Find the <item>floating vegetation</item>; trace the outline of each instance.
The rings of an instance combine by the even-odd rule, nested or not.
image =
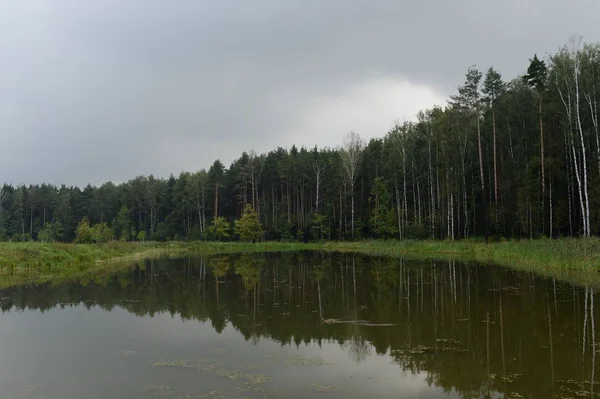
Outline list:
[[[209,360],[205,359],[200,360],[174,360],[172,361],[162,360],[154,362],[154,367],[177,367],[193,369],[200,371],[205,371],[212,372],[219,376],[232,380],[243,379],[249,385],[256,385],[265,383],[269,378],[262,374],[253,374],[240,372],[219,367],[215,364],[209,363]]]
[[[250,370],[255,369],[260,369],[266,367],[267,363],[265,361],[264,363],[250,364],[244,365],[243,368],[250,369]]]
[[[503,380],[503,381],[511,383],[513,382],[522,375],[522,373],[518,373],[512,372],[500,378]]]
[[[457,340],[451,339],[441,338],[436,340],[437,342],[446,344],[451,345],[463,346],[463,343]]]
[[[330,319],[323,319],[320,321],[324,324],[340,324],[342,323],[358,325],[363,326],[395,326],[399,323],[370,323],[369,321],[365,320],[343,320],[332,318],[328,318]],[[312,312],[317,312],[316,310]]]
[[[451,346],[444,345],[436,347],[432,347],[423,345],[416,345],[416,346],[403,349],[394,350],[390,353],[397,355],[404,355],[402,356],[410,355],[431,354],[439,352],[459,353],[468,352],[466,348],[459,347],[450,345]],[[458,344],[462,345],[461,343]]]
[[[524,398],[524,396],[516,392],[511,392],[505,397],[508,398],[513,399],[517,399]]]
[[[265,393],[265,390],[259,386],[253,386],[249,384],[245,384],[241,386],[238,386],[236,389],[240,392],[258,392]]]
[[[200,394],[198,397],[199,399],[202,398],[218,398],[222,397],[220,394],[220,392],[214,390],[204,394]]]
[[[600,384],[600,382],[595,381],[593,382],[585,380],[577,380],[570,379],[566,380],[556,380],[560,385],[561,383],[560,390],[563,394],[560,394],[555,397],[560,398],[564,398],[589,397],[595,396],[600,398],[600,393],[592,393],[590,390],[591,384],[596,385]]]
[[[154,385],[152,386],[146,386],[146,388],[145,389],[159,395],[160,396],[169,396],[172,394],[172,390],[170,386],[166,386]]]
[[[273,396],[280,396],[284,394],[284,391],[276,388],[268,391],[259,386],[252,385],[247,383],[236,388],[238,392],[242,392],[247,393],[254,392],[262,394],[262,397]],[[245,396],[244,397],[240,397],[237,399],[248,398],[250,397]]]
[[[504,287],[496,288],[492,288],[488,289],[488,291],[493,292],[500,291],[519,292],[520,290],[520,288],[519,287],[511,286],[502,286]]]
[[[203,366],[210,361],[207,359],[202,359],[200,360],[174,360],[170,361],[164,360],[160,360],[153,363],[153,367],[172,367],[193,368],[198,369]]]
[[[312,390],[316,392],[325,392],[338,391],[342,389],[343,389],[343,387],[338,385],[322,385],[314,383],[311,386]]]
[[[0,398],[3,399],[43,399],[43,395],[38,395],[34,392],[41,388],[41,386],[30,386],[21,392],[16,394],[5,397],[6,396],[1,396]]]
[[[322,358],[318,357],[306,357],[295,355],[288,358],[285,362],[292,365],[313,365],[315,366],[330,365],[334,363],[326,363]]]

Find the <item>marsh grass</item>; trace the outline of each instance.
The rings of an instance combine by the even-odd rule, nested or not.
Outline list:
[[[412,259],[433,259],[449,261],[476,262],[481,264],[498,265],[528,271],[578,284],[600,285],[600,238],[571,238],[503,241],[490,243],[474,239],[452,241],[380,240],[369,240],[353,242],[325,242],[319,243],[273,242],[250,243],[234,242],[200,242],[132,243],[114,242],[98,245],[50,243],[0,243],[0,288],[29,281],[52,281],[58,278],[82,278],[87,274],[108,273],[130,266],[137,261],[154,258],[243,253],[315,251],[328,252],[340,252]]]

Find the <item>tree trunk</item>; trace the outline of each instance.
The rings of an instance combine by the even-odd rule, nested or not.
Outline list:
[[[580,108],[579,79],[579,68],[578,55],[576,55],[576,61],[574,69],[575,91],[575,110],[577,126],[579,133],[582,156],[583,186],[583,200],[585,203],[585,228],[584,235],[589,237],[591,232],[590,225],[590,214],[589,205],[587,169],[587,162],[586,149],[583,130],[581,121]]]
[[[341,240],[343,240],[343,209],[342,194],[342,190],[340,187],[339,194],[339,210],[340,208],[339,217],[339,235]]]
[[[417,196],[416,181],[415,174],[415,169],[414,158],[412,161],[412,169],[411,167],[412,175],[412,183],[413,205],[413,215],[414,223],[416,224],[418,223],[418,219]]]
[[[291,196],[290,191],[289,176],[286,183],[287,187],[287,214],[288,224],[291,225]]]
[[[584,236],[587,236],[587,221],[585,203],[584,198],[582,192],[582,185],[581,178],[578,165],[578,160],[576,154],[574,145],[572,144],[571,148],[572,152],[575,173],[578,185],[578,190],[580,202],[582,218],[583,225],[584,231]]]
[[[217,218],[218,216],[218,207],[219,203],[218,196],[219,184],[217,183],[219,182],[215,183],[215,188],[214,207],[214,213],[213,218]]]
[[[549,225],[550,233],[549,235],[551,239],[553,236],[553,209],[552,190],[552,179],[550,179],[549,194],[549,200],[550,212],[549,216],[550,218]]]
[[[468,237],[468,228],[469,224],[468,209],[467,194],[466,181],[466,177],[464,156],[466,149],[463,149],[463,154],[461,158],[461,165],[463,192],[463,196],[464,218],[464,230],[463,237]],[[465,148],[466,146],[466,138],[465,140]]]
[[[396,178],[395,183],[396,202],[397,214],[398,222],[399,236],[400,241],[402,238],[402,226],[401,199],[399,193],[398,183]]]
[[[485,200],[485,196],[484,175],[483,163],[482,152],[481,135],[480,126],[479,113],[477,113],[477,124],[478,146],[479,162],[480,176],[481,190],[484,197],[483,200]]]
[[[492,114],[493,136],[493,156],[494,178],[494,197],[496,204],[498,201],[498,181],[497,166],[496,133],[496,129],[495,110],[492,104]]]
[[[541,164],[541,182],[542,198],[545,194],[545,164],[544,157],[545,153],[544,148],[543,122],[542,111],[542,95],[540,92],[539,99],[539,110],[538,108],[539,115],[540,137]]]
[[[22,241],[25,241],[25,234],[24,219],[23,210],[23,206],[21,205],[20,217],[22,230]]]
[[[355,207],[354,188],[354,182],[352,182],[351,185],[351,227],[352,229],[351,234],[353,239],[354,239],[355,233]]]
[[[431,144],[430,140],[428,144],[429,168],[429,181],[430,201],[431,205],[430,207],[431,229],[432,238],[435,238],[435,204],[434,189],[433,174],[432,165]]]
[[[600,175],[600,129],[599,125],[597,105],[595,92],[591,95],[589,94],[585,95],[588,102],[590,113],[591,118],[594,129],[597,149],[597,156],[598,170]]]
[[[454,197],[452,192],[450,195],[450,204],[451,224],[451,237],[453,241],[455,238],[454,230],[455,232],[454,223]]]
[[[197,201],[198,211],[198,223],[200,226],[200,232],[204,231],[203,230],[202,225],[202,208],[200,205],[200,201]]]

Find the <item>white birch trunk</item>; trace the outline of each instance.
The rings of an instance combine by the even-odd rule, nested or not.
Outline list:
[[[585,209],[585,227],[584,236],[590,236],[590,217],[588,189],[587,166],[587,162],[586,149],[583,130],[581,121],[580,108],[580,96],[579,79],[580,69],[579,54],[574,51],[574,57],[575,61],[574,70],[575,96],[575,111],[577,126],[579,133],[582,157],[583,185],[583,198]]]

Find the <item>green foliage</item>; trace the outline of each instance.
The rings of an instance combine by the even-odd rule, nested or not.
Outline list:
[[[138,232],[136,237],[138,241],[144,242],[146,240],[147,236],[146,231],[144,230],[142,230]]]
[[[482,91],[485,95],[485,99],[492,107],[498,97],[502,95],[506,90],[506,84],[502,80],[501,74],[491,67],[490,67],[486,73],[483,85]]]
[[[274,238],[278,239],[282,241],[294,241],[296,238],[293,231],[293,226],[289,222],[286,216],[282,214],[277,220],[276,225],[274,230],[275,236]]]
[[[322,240],[330,236],[331,230],[329,227],[327,216],[316,212],[312,214],[312,223],[311,228],[313,233],[313,237],[318,240]]]
[[[376,238],[385,238],[393,236],[397,231],[396,217],[390,206],[391,200],[386,181],[381,176],[374,179],[369,200],[371,207],[372,205],[371,215],[369,222],[371,230]]]
[[[240,219],[235,221],[235,233],[239,236],[242,241],[255,242],[261,239],[264,233],[263,228],[260,222],[258,213],[254,209],[251,204],[247,204]]]
[[[430,237],[430,233],[428,229],[422,224],[417,224],[412,224],[408,226],[405,233],[407,238],[415,239],[424,240]]]
[[[217,217],[212,219],[212,223],[208,230],[209,235],[210,239],[220,241],[224,240],[230,237],[231,226],[227,219],[223,217]]]
[[[46,223],[42,229],[38,232],[38,241],[43,242],[53,242],[54,240],[54,231],[51,223],[50,222],[46,222]]]
[[[122,241],[127,241],[129,237],[129,233],[132,227],[132,224],[130,212],[127,206],[122,206],[119,211],[116,217],[112,223],[112,227],[115,237],[117,237]]]
[[[107,243],[113,239],[113,232],[110,228],[105,221],[97,224],[91,229],[92,231],[93,241],[98,244],[103,243]]]
[[[65,231],[63,224],[60,220],[55,220],[50,224],[53,238],[56,241],[61,241],[63,236],[64,236],[64,229]]]
[[[84,244],[88,244],[94,242],[94,236],[92,228],[90,226],[88,218],[84,217],[79,223],[76,230],[76,234],[75,243]]]
[[[548,71],[545,62],[537,57],[537,54],[535,54],[533,59],[530,59],[530,64],[527,70],[527,73],[523,76],[523,80],[531,87],[540,93],[544,91],[547,85],[547,79]]]

